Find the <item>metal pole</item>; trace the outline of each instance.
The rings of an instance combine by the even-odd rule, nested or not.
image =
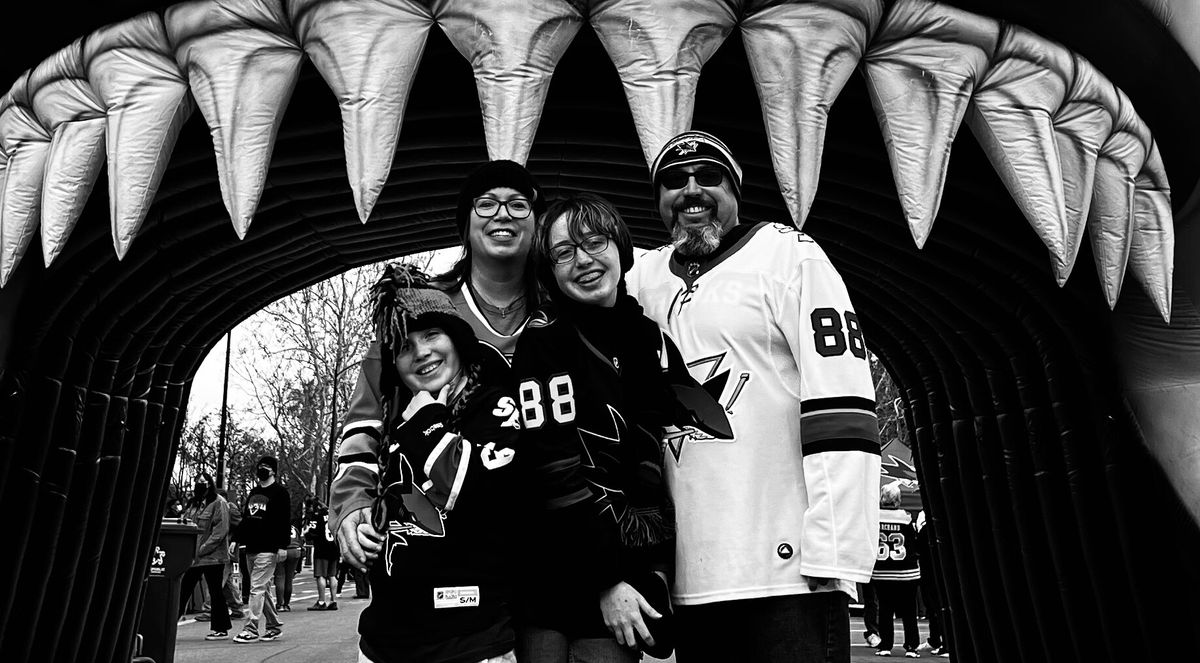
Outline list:
[[[336,401],[338,386],[338,381],[341,371],[336,371],[334,375],[332,390],[331,407],[331,423],[329,444],[327,454],[326,473],[325,496],[325,503],[329,504],[331,489],[333,461],[333,457],[337,440],[337,408]]]
[[[224,488],[224,477],[226,446],[227,405],[230,361],[231,336],[232,329],[227,334],[227,343],[224,370],[223,393],[220,425],[216,483],[218,488]]]

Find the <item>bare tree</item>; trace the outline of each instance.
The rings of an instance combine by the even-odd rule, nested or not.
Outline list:
[[[320,494],[328,480],[326,463],[339,432],[339,420],[352,394],[361,360],[372,338],[368,291],[382,271],[382,263],[353,269],[275,301],[247,320],[248,333],[239,344],[236,372],[249,386],[257,411],[277,438],[276,456],[280,459],[280,476],[287,484],[305,486],[310,494]],[[403,260],[428,269],[433,257],[431,253],[414,255]]]

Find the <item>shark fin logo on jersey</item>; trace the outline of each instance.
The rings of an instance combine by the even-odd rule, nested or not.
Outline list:
[[[724,351],[710,356],[688,362],[687,367],[695,378],[700,371],[704,377],[697,377],[704,389],[723,406],[727,414],[732,417],[734,413],[734,407],[751,378],[750,373],[744,371],[740,373],[736,382],[730,388],[729,381],[732,369],[720,370],[729,351]],[[681,463],[681,458],[684,448],[688,442],[698,443],[715,442],[730,443],[734,440],[720,440],[689,426],[678,428],[673,426],[668,428],[664,437],[664,443],[677,463]],[[722,401],[722,397],[728,389],[730,394]]]
[[[399,454],[397,466],[399,477],[388,483],[384,490],[389,500],[399,500],[399,504],[389,505],[389,515],[396,515],[388,521],[386,541],[386,573],[391,576],[396,554],[402,546],[409,546],[407,537],[445,537],[445,515],[433,502],[422,488],[413,481],[413,472],[406,456]]]

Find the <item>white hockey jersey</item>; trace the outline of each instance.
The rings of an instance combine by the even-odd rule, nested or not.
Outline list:
[[[684,265],[671,260],[673,249],[665,246],[640,257],[627,277],[628,288],[654,320],[675,339],[693,376],[702,383],[717,382],[736,437],[731,441],[710,440],[691,430],[668,433],[664,465],[677,513],[675,602],[686,605],[810,592],[804,576],[838,579],[817,591],[841,590],[855,598],[855,582],[869,582],[878,548],[880,461],[874,394],[864,339],[842,279],[814,240],[790,226],[762,223],[754,227],[710,263]]]

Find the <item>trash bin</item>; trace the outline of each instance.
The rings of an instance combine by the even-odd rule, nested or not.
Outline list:
[[[173,518],[163,518],[157,542],[153,551],[146,584],[146,591],[139,628],[143,638],[142,655],[150,658],[157,663],[172,663],[174,657],[182,576],[192,564],[195,555],[199,530],[195,525]]]

